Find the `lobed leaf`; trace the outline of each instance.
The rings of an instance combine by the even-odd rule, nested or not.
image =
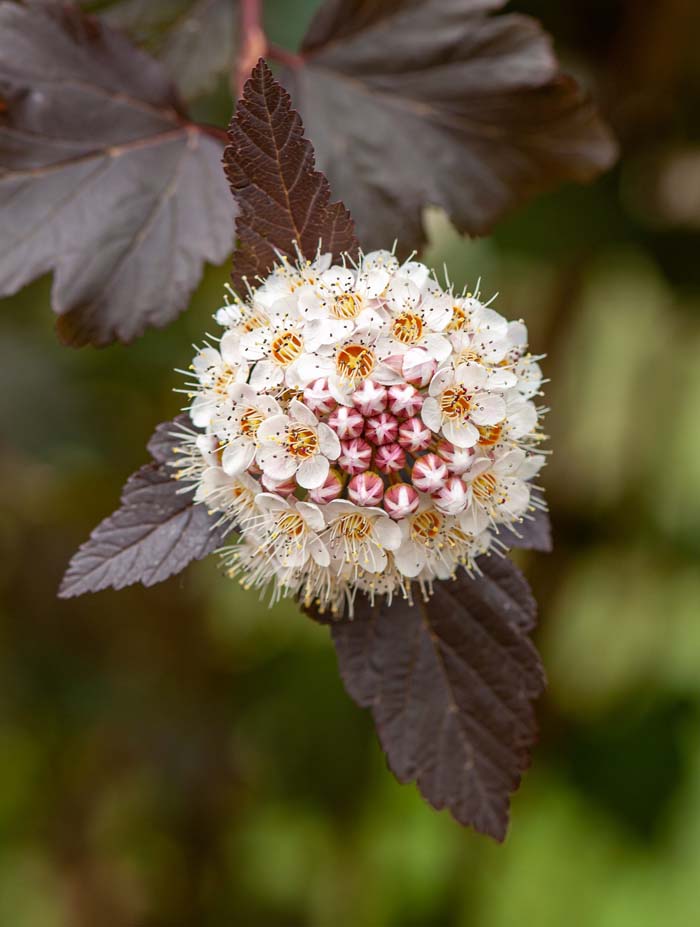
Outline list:
[[[480,561],[482,576],[470,576],[463,572],[455,582],[436,582],[433,596],[412,606],[402,601],[371,607],[366,599],[358,600],[354,620],[329,621],[344,684],[352,698],[364,707],[370,707],[391,770],[401,782],[415,781],[426,800],[437,809],[448,808],[457,821],[502,841],[508,825],[510,793],[516,789],[530,761],[530,750],[538,734],[532,702],[542,693],[546,681],[539,657],[526,633],[534,626],[536,606],[526,581],[510,560],[487,556]]]
[[[184,117],[175,90],[161,64],[133,46],[123,35],[64,4],[0,2],[0,95],[6,102],[6,112],[0,112],[0,295],[12,294],[35,277],[54,269],[53,308],[59,316],[58,331],[65,343],[104,345],[116,340],[130,342],[149,326],[162,326],[181,313],[201,276],[204,261],[222,263],[233,244],[232,208],[220,166],[221,142]]]
[[[59,597],[68,598],[111,587],[117,590],[137,582],[149,587],[181,571],[191,562],[203,558],[221,545],[231,526],[219,525],[217,516],[209,514],[205,505],[193,503],[191,494],[184,485],[176,480],[168,464],[175,458],[179,435],[188,420],[186,416],[179,416],[158,426],[147,447],[155,461],[144,466],[131,476],[123,488],[120,507],[100,524],[72,558],[59,590]]]
[[[301,119],[291,107],[289,95],[275,79],[265,62],[261,59],[247,82],[229,129],[230,143],[224,153],[225,168],[239,212],[236,222],[237,247],[234,253],[232,278],[235,291],[243,295],[246,291],[246,281],[268,274],[278,260],[277,252],[295,259],[295,243],[304,258],[314,259],[320,244],[324,252],[332,252],[337,260],[343,251],[354,255],[357,251],[353,221],[341,202],[330,203],[330,187],[324,175],[316,170],[313,148],[304,135]]]
[[[546,34],[535,20],[519,15],[489,16],[504,0],[331,0],[322,6],[303,41],[304,66],[288,72],[286,79],[332,188],[349,204],[364,248],[385,247],[396,238],[403,249],[419,248],[426,239],[421,217],[425,205],[443,207],[459,230],[472,234],[487,234],[501,216],[527,199],[568,180],[588,181],[613,164],[617,150],[611,134],[574,80],[562,74]]]

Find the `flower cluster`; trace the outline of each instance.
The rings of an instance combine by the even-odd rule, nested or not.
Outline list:
[[[434,579],[452,577],[460,564],[474,570],[476,558],[496,544],[501,526],[516,528],[538,500],[531,497],[531,481],[543,464],[536,397],[541,387],[541,368],[527,349],[527,333],[523,322],[509,322],[474,295],[442,288],[424,264],[411,260],[401,264],[391,252],[377,251],[332,267],[329,255],[295,265],[284,261],[242,301],[231,291],[215,318],[225,331],[219,341],[200,350],[193,362],[190,416],[199,433],[191,438],[181,474],[196,482],[196,500],[237,525],[241,541],[225,551],[228,571],[251,587],[273,586],[273,598],[291,593],[336,613],[351,612],[358,589],[371,596],[410,595],[413,581],[428,595]]]

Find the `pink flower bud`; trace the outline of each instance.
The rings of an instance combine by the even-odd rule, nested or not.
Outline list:
[[[405,354],[403,365],[403,374],[407,382],[417,387],[426,387],[431,381],[437,368],[437,363],[427,352],[420,349],[415,349]]]
[[[406,454],[402,447],[397,443],[389,443],[376,448],[374,461],[377,468],[381,473],[388,474],[400,471],[406,464]]]
[[[416,388],[412,385],[408,384],[396,385],[390,387],[388,391],[388,405],[391,412],[400,419],[410,418],[419,414],[423,404],[423,398]]]
[[[378,414],[386,410],[388,397],[387,388],[368,379],[353,393],[352,398],[353,404],[360,412],[365,417]]]
[[[385,509],[391,518],[397,520],[406,517],[416,511],[419,505],[419,497],[417,492],[412,485],[400,483],[392,486],[385,492],[383,503]]]
[[[429,493],[437,493],[445,484],[448,477],[448,470],[446,464],[437,454],[429,453],[419,458],[415,463],[412,469],[412,482],[419,490]]]
[[[357,505],[364,506],[376,506],[380,505],[384,494],[384,484],[380,476],[376,472],[368,471],[363,473],[353,476],[348,485],[348,494],[351,501]]]
[[[340,405],[331,414],[328,420],[328,424],[336,433],[341,440],[346,439],[358,438],[362,433],[365,423],[364,418],[355,408]]]
[[[456,515],[463,511],[466,507],[468,499],[468,489],[466,484],[463,480],[456,476],[450,476],[443,487],[435,494],[436,506],[442,512],[449,515]]]
[[[344,483],[343,475],[336,468],[331,468],[323,485],[315,489],[309,491],[308,500],[317,504],[325,504],[338,498],[342,494]]]
[[[366,420],[364,434],[367,440],[376,445],[381,445],[394,442],[398,435],[398,421],[394,416],[386,412],[382,412],[377,415],[371,417]]]
[[[316,380],[305,388],[303,392],[303,401],[306,406],[318,416],[322,416],[330,413],[336,408],[337,404],[336,400],[332,396],[328,387],[328,381],[325,377]]]
[[[298,487],[298,485],[294,477],[281,481],[272,480],[268,475],[263,474],[261,482],[265,490],[276,494],[285,497],[292,495]]]
[[[433,435],[432,431],[423,423],[422,419],[417,417],[413,417],[402,423],[399,428],[398,441],[402,447],[412,453],[416,453],[427,449],[432,441]]]
[[[448,441],[443,439],[438,443],[437,452],[445,462],[450,473],[459,475],[465,472],[470,466],[474,456],[474,448],[457,448]]]
[[[338,466],[347,473],[354,475],[366,471],[370,465],[372,454],[372,448],[366,441],[361,438],[354,438],[341,441],[341,454],[337,462]]]

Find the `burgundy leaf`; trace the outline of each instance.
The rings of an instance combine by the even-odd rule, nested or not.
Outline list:
[[[0,116],[0,207],[4,217],[0,233],[0,295],[11,294],[37,276],[54,269],[53,302],[61,338],[67,343],[105,345],[116,339],[129,342],[149,327],[165,325],[182,311],[201,276],[204,260],[221,263],[233,245],[232,208],[220,164],[222,147],[218,140],[183,117],[175,90],[160,64],[133,46],[123,35],[63,4],[0,2],[0,95],[7,101],[8,111]]]
[[[304,65],[288,73],[287,81],[331,186],[349,204],[364,248],[388,247],[396,238],[404,251],[423,244],[422,209],[429,204],[444,208],[460,231],[481,235],[491,230],[502,215],[530,197],[567,180],[589,181],[613,163],[617,150],[609,132],[574,80],[562,74],[548,38],[535,20],[519,15],[489,16],[504,0],[332,0],[322,6],[303,41]]]
[[[238,0],[118,0],[106,8],[100,7],[100,17],[109,24],[126,30],[135,40],[145,44],[162,62],[186,99],[193,99],[212,89],[218,77],[230,71],[234,55],[237,35]]]
[[[295,242],[304,258],[313,259],[319,247],[338,258],[342,252],[355,253],[357,248],[352,219],[342,203],[330,203],[330,188],[323,174],[315,170],[313,148],[304,136],[301,118],[291,107],[289,95],[275,79],[265,62],[261,59],[248,80],[229,129],[230,143],[224,154],[226,173],[240,211],[236,224],[237,248],[233,256],[233,287],[241,294],[246,293],[245,280],[267,275],[278,259],[276,251],[295,258]]]
[[[509,817],[509,794],[517,788],[530,759],[530,750],[538,735],[532,701],[542,693],[545,681],[539,656],[526,633],[534,624],[535,604],[524,577],[510,561],[489,556],[480,561],[484,576],[471,578],[465,572],[454,582],[437,582],[431,600],[371,607],[362,598],[353,620],[330,622],[341,674],[349,694],[363,707],[370,707],[390,767],[400,782],[415,781],[424,797],[437,809],[448,808],[457,821],[502,841],[505,835]]]
[[[201,559],[221,545],[226,532],[221,526],[216,527],[216,517],[209,514],[204,505],[192,503],[191,493],[183,492],[184,487],[174,480],[166,466],[149,463],[132,475],[124,486],[120,508],[101,523],[73,557],[60,588],[59,597],[68,598],[111,587],[117,589],[136,583],[151,586],[179,572],[192,561]]]

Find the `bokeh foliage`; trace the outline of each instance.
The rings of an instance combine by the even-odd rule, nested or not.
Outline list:
[[[698,25],[693,1],[656,4],[524,1],[510,6],[541,17],[570,65],[596,90],[623,141],[621,168],[593,188],[565,189],[526,208],[486,241],[463,242],[438,213],[431,214],[429,264],[447,263],[451,279],[499,292],[498,306],[506,316],[526,318],[536,350],[546,351],[552,461],[544,475],[556,533],[556,553],[522,558],[543,610],[538,640],[550,677],[550,692],[539,708],[544,733],[533,766],[514,802],[511,835],[501,848],[460,829],[386,774],[369,719],[343,693],[327,633],[284,605],[272,610],[218,575],[215,562],[200,563],[165,585],[60,602],[54,596],[68,556],[116,502],[123,479],[146,459],[143,448],[155,424],[176,413],[178,375],[218,304],[228,268],[210,269],[189,311],[164,332],[151,332],[129,349],[69,351],[57,344],[47,312],[49,281],[37,283],[1,306],[0,475],[0,923],[21,927],[216,927],[233,923],[269,927],[508,927],[534,922],[543,927],[685,927],[697,923],[697,871],[700,864],[700,458],[700,157],[697,149],[700,66],[691,49]],[[276,0],[267,4],[272,38],[291,44],[302,29],[302,4]]]

